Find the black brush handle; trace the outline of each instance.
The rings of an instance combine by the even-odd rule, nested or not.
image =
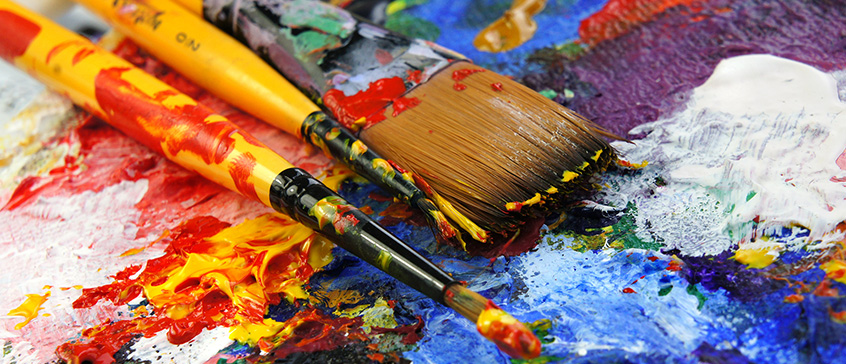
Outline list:
[[[405,203],[416,207],[421,210],[431,226],[437,231],[439,238],[446,239],[452,238],[456,233],[451,225],[445,220],[437,207],[414,182],[410,177],[405,177],[402,172],[386,160],[371,150],[351,132],[335,120],[322,112],[314,112],[308,116],[302,127],[301,131],[306,141],[322,149],[327,153],[343,163],[359,175],[376,184],[382,189],[391,193]]]
[[[444,289],[457,281],[365,214],[350,204],[304,170],[297,168],[291,168],[281,172],[272,183],[270,193],[270,201],[273,208],[280,212],[292,217],[299,222],[322,233],[337,245],[409,286],[444,305]]]

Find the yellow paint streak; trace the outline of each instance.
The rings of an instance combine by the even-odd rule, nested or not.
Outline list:
[[[565,171],[563,174],[561,182],[569,182],[578,177],[579,175],[579,173],[577,173],[569,171]]]
[[[351,150],[353,154],[354,157],[357,157],[361,155],[367,151],[368,147],[360,140],[356,140],[356,141],[352,143]]]
[[[547,193],[551,195],[551,194],[555,194],[558,193],[559,190],[555,187],[551,187],[545,192]]]
[[[378,171],[382,174],[382,178],[391,178],[396,174],[393,168],[387,160],[378,158],[372,160],[372,167]]]
[[[822,264],[821,264],[819,268],[826,272],[826,277],[834,280],[838,282],[846,284],[846,261],[841,260],[837,259],[834,259]]]
[[[520,203],[515,202],[511,202],[506,204],[506,209],[509,211],[513,211],[517,210],[523,206],[530,206],[541,202],[541,193],[536,193],[533,197],[527,200]]]
[[[49,291],[43,295],[33,294],[26,294],[27,299],[18,307],[9,311],[7,315],[14,316],[20,316],[24,318],[24,321],[15,325],[15,330],[20,330],[38,315],[38,311],[42,309],[42,304],[46,302],[48,297],[51,295]]]
[[[473,41],[474,46],[480,51],[493,52],[503,52],[516,48],[532,38],[537,30],[537,24],[532,17],[537,14],[544,8],[546,0],[514,0],[510,9],[505,12],[503,16],[495,21],[480,32]]]
[[[392,260],[392,255],[386,251],[380,251],[379,255],[377,257],[377,261],[378,267],[384,271],[387,271],[390,264]]]
[[[765,248],[761,249],[745,249],[737,250],[732,258],[750,268],[760,269],[768,266],[774,262],[778,256],[778,252],[771,248]]]
[[[384,299],[380,297],[372,304],[363,304],[349,309],[343,310],[338,309],[334,311],[334,315],[341,317],[346,317],[350,318],[361,317],[363,321],[363,328],[368,331],[370,327],[395,328],[398,324],[395,318],[393,309]]]
[[[278,322],[270,318],[266,318],[260,323],[256,323],[247,321],[243,321],[240,325],[234,326],[230,328],[230,339],[236,340],[236,341],[254,346],[262,339],[276,336],[279,332],[283,330],[285,326],[284,322]]]
[[[591,159],[594,161],[598,161],[600,157],[603,152],[602,148],[595,153],[595,154]]]
[[[456,223],[464,230],[468,232],[475,240],[482,242],[488,242],[488,232],[477,225],[471,220],[462,214],[451,204],[436,193],[433,192],[432,198],[439,210]],[[463,248],[467,249],[462,241]]]

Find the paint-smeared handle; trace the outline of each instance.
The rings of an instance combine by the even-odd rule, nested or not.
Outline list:
[[[464,59],[462,55],[429,42],[408,38],[380,27],[361,21],[343,9],[319,1],[301,0],[175,0],[191,10],[203,14],[206,19],[222,30],[241,40],[316,101],[328,90],[337,89],[351,95],[368,88],[370,83],[384,78],[399,77],[405,80],[407,90],[424,81],[454,60]]]
[[[39,79],[51,88],[70,97],[73,102],[145,145],[161,153],[178,164],[230,189],[270,206],[268,194],[272,181],[280,171],[294,166],[222,116],[120,58],[96,46],[86,39],[67,30],[47,19],[31,12],[7,0],[1,0],[0,8],[0,56]]]
[[[244,111],[293,135],[298,135],[302,121],[312,112],[319,108],[272,67],[239,42],[181,6],[166,0],[75,0],[97,14],[144,49],[205,89]]]
[[[298,169],[288,169],[279,174],[274,181],[270,194],[272,206],[279,211],[287,214],[303,224],[328,236],[340,237],[333,241],[344,249],[429,297],[443,304],[445,290],[448,286],[458,282],[385,229],[361,211],[352,206],[305,171]]]
[[[416,186],[412,177],[371,150],[351,132],[342,126],[335,120],[321,112],[315,112],[308,116],[303,126],[302,134],[308,137],[307,141],[314,145],[319,147],[345,164],[358,174],[388,191],[405,203],[418,208],[423,212],[430,225],[434,228],[441,239],[453,239],[457,233],[444,215],[432,201]]]
[[[258,200],[324,234],[338,245],[439,302],[443,302],[443,292],[447,285],[455,283],[452,278],[303,170],[298,169],[223,117],[120,58],[96,46],[89,41],[7,0],[0,1],[0,56],[34,75],[50,87],[69,96],[74,102],[127,134],[179,164],[231,189]]]

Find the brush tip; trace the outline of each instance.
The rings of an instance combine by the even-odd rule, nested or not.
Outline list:
[[[446,304],[476,324],[477,329],[480,334],[497,345],[499,349],[513,358],[522,359],[532,359],[538,357],[541,351],[541,342],[534,333],[522,323],[506,312],[490,300],[467,288],[460,284],[453,284],[446,289],[445,296]]]

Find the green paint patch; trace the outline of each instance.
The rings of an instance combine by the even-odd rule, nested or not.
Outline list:
[[[698,301],[698,305],[696,309],[701,310],[708,298],[703,295],[697,288],[695,284],[689,284],[686,290],[687,293],[696,297]]]
[[[547,89],[537,92],[540,94],[545,97],[549,99],[554,99],[558,94],[557,92],[551,89]]]
[[[397,12],[388,16],[385,24],[385,28],[405,35],[413,38],[417,38],[434,42],[440,37],[440,28],[435,24],[426,20],[409,15],[402,12]]]
[[[658,292],[658,295],[661,296],[665,296],[667,295],[672,291],[673,287],[672,285],[668,285],[668,286],[661,287]]]
[[[559,362],[566,359],[562,357],[548,356],[540,356],[533,359],[512,359],[509,361],[513,364],[544,364],[554,362]]]
[[[626,206],[623,217],[615,224],[611,226],[612,232],[608,234],[609,240],[615,241],[619,241],[624,250],[633,248],[656,251],[663,247],[662,243],[654,241],[648,242],[641,239],[635,234],[636,226],[637,206],[631,202]]]
[[[302,32],[296,35],[290,34],[290,29],[288,29],[289,34],[288,37],[294,40],[294,44],[296,55],[297,57],[305,60],[312,55],[317,54],[319,51],[327,49],[336,48],[341,45],[339,38],[330,34],[326,34],[315,31],[308,31]]]
[[[530,323],[526,324],[527,328],[531,330],[539,339],[542,344],[549,344],[555,341],[554,338],[549,336],[549,332],[552,328],[552,324],[551,320],[547,319],[541,319]]]
[[[746,201],[750,201],[757,193],[755,191],[750,191],[747,195],[746,197]]]

